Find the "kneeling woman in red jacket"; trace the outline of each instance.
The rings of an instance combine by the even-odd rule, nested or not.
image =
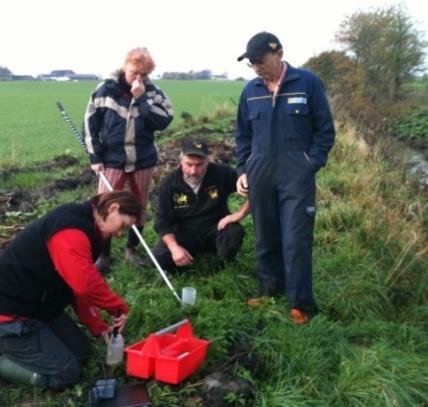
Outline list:
[[[35,221],[18,233],[0,257],[0,378],[15,380],[20,379],[42,387],[60,389],[79,382],[81,363],[90,356],[90,344],[88,338],[64,311],[69,304],[73,306],[81,322],[86,325],[92,334],[107,339],[113,327],[124,328],[128,307],[123,300],[111,290],[93,263],[100,253],[103,241],[113,236],[119,236],[123,229],[135,223],[142,208],[132,193],[122,191],[101,194],[82,204],[73,203],[62,205]],[[119,315],[110,326],[101,319],[99,309],[105,310],[112,316]]]

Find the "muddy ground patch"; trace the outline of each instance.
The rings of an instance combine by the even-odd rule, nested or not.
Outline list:
[[[48,161],[39,163],[28,167],[11,167],[0,170],[0,220],[3,225],[0,229],[0,247],[4,247],[15,233],[23,227],[28,219],[41,202],[54,197],[61,192],[78,188],[84,186],[92,186],[95,194],[97,189],[97,180],[95,174],[90,170],[89,166],[82,163],[78,158],[68,155],[60,155]],[[150,197],[151,205],[156,205],[159,184],[166,174],[179,166],[180,149],[182,138],[169,141],[163,144],[159,150],[159,159],[154,176]],[[30,174],[36,172],[57,173],[58,177],[53,181],[30,188],[21,187],[1,188],[3,184],[20,174]],[[231,165],[234,159],[234,149],[229,136],[219,140],[209,141],[211,156],[211,161]],[[64,172],[69,172],[65,177]]]

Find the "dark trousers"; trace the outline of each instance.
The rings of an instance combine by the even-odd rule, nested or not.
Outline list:
[[[46,322],[36,319],[29,319],[0,324],[0,353],[4,355],[9,359],[26,368],[43,376],[45,380],[45,387],[53,389],[60,389],[77,383],[80,377],[81,362],[89,358],[91,352],[89,340],[83,332],[64,311],[51,322]]]
[[[217,230],[217,226],[196,231],[175,231],[174,233],[178,244],[188,250],[192,256],[204,253],[216,253],[218,258],[223,261],[229,261],[235,258],[242,244],[245,232],[242,226],[238,223],[230,223],[222,230]],[[169,250],[161,239],[152,250],[156,259],[162,268],[166,270],[173,270],[176,266]]]
[[[313,293],[312,282],[312,256],[313,234],[315,214],[315,175],[303,152],[299,151],[290,151],[274,157],[260,156],[253,157],[248,166],[247,173],[249,184],[249,197],[256,239],[257,270],[261,285],[262,294],[275,294],[281,292],[285,294],[290,306],[311,312],[316,310],[316,305]]]

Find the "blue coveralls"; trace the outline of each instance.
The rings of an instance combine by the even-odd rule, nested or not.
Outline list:
[[[326,163],[328,154],[334,143],[335,133],[333,120],[321,80],[311,72],[294,68],[287,63],[287,71],[274,105],[271,93],[261,78],[256,78],[249,82],[241,94],[238,112],[236,136],[237,166],[238,176],[246,172],[249,185],[249,197],[256,238],[257,270],[261,285],[262,294],[271,295],[279,291],[285,294],[291,307],[311,312],[317,310],[312,287],[312,252],[315,211],[315,172]]]

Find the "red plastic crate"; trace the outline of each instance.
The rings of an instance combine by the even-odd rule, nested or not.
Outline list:
[[[205,359],[209,341],[201,339],[194,338],[191,326],[189,320],[184,320],[149,336],[149,337],[126,348],[127,358],[127,374],[133,376],[147,379],[154,376],[156,380],[172,384],[177,384],[189,376],[197,370]],[[178,327],[176,335],[167,333]]]
[[[177,342],[176,336],[171,334],[165,334],[157,338],[152,338],[153,334],[147,339],[144,339],[126,348],[125,351],[127,354],[127,374],[133,376],[139,377],[147,379],[155,375],[155,362],[156,354],[148,351],[155,346],[149,343],[155,341],[160,349]]]

